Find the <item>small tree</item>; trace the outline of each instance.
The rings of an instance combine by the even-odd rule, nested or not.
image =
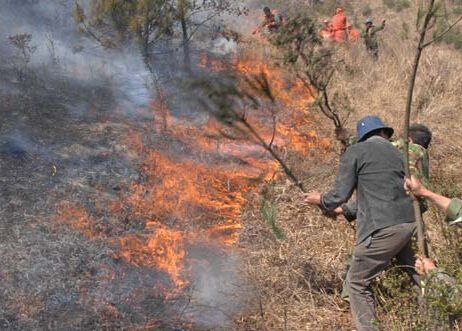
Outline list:
[[[457,18],[454,22],[449,24],[445,30],[434,35],[432,39],[427,40],[428,33],[434,26],[438,17],[438,12],[441,8],[441,4],[434,0],[430,0],[425,3],[420,5],[417,17],[416,27],[418,32],[418,41],[413,60],[411,73],[408,85],[408,90],[405,111],[403,131],[403,138],[405,143],[404,150],[405,168],[406,176],[410,177],[408,142],[409,138],[409,130],[415,84],[421,57],[424,49],[438,41],[455,27],[462,19],[462,15]],[[415,198],[413,203],[416,217],[418,242],[419,253],[424,256],[428,256],[425,238],[424,228],[422,218],[420,207],[418,202]]]
[[[332,93],[332,83],[336,73],[343,65],[343,61],[336,58],[336,50],[333,46],[325,47],[319,35],[318,27],[316,21],[309,17],[298,17],[287,22],[281,32],[271,39],[272,43],[282,51],[284,55],[284,63],[288,65],[294,75],[302,81],[308,93],[314,101],[313,103],[322,113],[326,117],[333,122],[336,132],[341,132],[351,112],[350,106],[348,100],[348,96],[340,93]]]
[[[239,7],[236,1],[226,0],[204,0],[199,2],[190,0],[175,0],[171,2],[171,10],[174,15],[176,21],[180,24],[182,36],[182,45],[184,57],[184,63],[186,68],[190,68],[190,42],[195,33],[202,27],[215,18],[220,15],[226,14],[241,15],[246,13],[248,9]]]
[[[76,0],[74,11],[74,18],[77,24],[92,38],[104,47],[109,48],[115,47],[126,39],[133,40],[140,46],[140,50],[146,63],[150,63],[150,51],[152,47],[161,37],[170,33],[173,21],[168,2],[164,0],[138,0],[134,1],[112,0],[97,0],[90,3],[88,17],[80,3]]]
[[[127,39],[137,41],[146,63],[150,64],[154,48],[157,42],[163,39],[170,40],[174,39],[176,30],[180,32],[185,66],[189,69],[191,60],[190,42],[195,34],[205,25],[219,15],[227,13],[239,15],[245,12],[232,0],[204,0],[199,2],[188,0],[135,0],[131,1],[117,0],[95,0],[90,3],[88,18],[81,4],[77,0],[75,4],[74,17],[77,24],[95,40],[105,47],[114,47],[122,41]]]
[[[273,119],[273,133],[271,138],[266,140],[258,129],[248,119],[247,112],[258,109],[263,101],[269,102],[275,104],[275,99],[266,76],[262,74],[259,76],[253,76],[239,77],[231,75],[226,77],[220,76],[216,78],[207,77],[198,79],[194,81],[191,87],[197,94],[201,109],[207,112],[227,129],[219,131],[223,137],[234,140],[248,141],[252,142],[266,150],[273,159],[277,161],[286,175],[302,192],[306,192],[303,183],[294,173],[283,159],[278,153],[273,144],[276,132],[275,114],[272,108],[271,115]]]
[[[33,54],[36,51],[37,47],[31,44],[32,40],[32,34],[24,33],[11,36],[9,38],[10,43],[15,47],[16,51],[17,69],[18,77],[19,81],[25,81],[25,73],[30,62]]]

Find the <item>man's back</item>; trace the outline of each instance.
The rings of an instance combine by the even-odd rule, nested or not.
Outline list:
[[[350,147],[342,157],[340,171],[334,189],[322,196],[323,204],[328,209],[333,209],[349,199],[354,189],[357,190],[358,209],[357,222],[358,229],[357,236],[357,243],[361,242],[377,230],[401,223],[414,222],[414,213],[411,200],[406,194],[403,187],[404,173],[404,163],[398,150],[387,140],[378,136],[373,136],[367,140]]]

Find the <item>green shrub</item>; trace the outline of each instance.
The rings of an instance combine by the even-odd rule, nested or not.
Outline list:
[[[462,49],[462,35],[461,31],[457,29],[454,29],[450,31],[445,35],[443,37],[443,41],[448,44],[452,44],[457,49]]]
[[[401,12],[402,10],[410,8],[411,4],[409,0],[397,0],[395,4],[395,11],[397,12]]]
[[[409,0],[383,0],[383,4],[390,9],[394,10],[396,12],[401,12],[402,10],[410,8],[411,4]]]
[[[383,0],[383,4],[390,9],[394,9],[395,5],[395,0]]]
[[[409,24],[407,22],[403,22],[402,25],[402,30],[400,32],[400,37],[402,40],[406,40],[409,39],[409,29],[410,31]]]
[[[363,6],[361,12],[362,10],[362,15],[365,17],[370,17],[372,14],[372,10],[369,5],[370,4],[367,4]]]
[[[285,236],[281,228],[278,227],[277,222],[277,207],[276,203],[272,202],[271,202],[265,198],[262,198],[261,207],[262,218],[263,218],[270,227],[273,233],[276,237],[277,239],[281,240],[285,239]]]
[[[348,13],[353,13],[354,9],[349,1],[348,1],[327,0],[323,2],[316,5],[315,6],[315,10],[320,14],[324,16],[331,16],[335,14],[335,11],[336,7],[343,7],[348,15]]]
[[[441,42],[443,42],[449,45],[453,45],[456,49],[462,49],[462,33],[461,29],[457,27],[453,27],[450,31],[445,34],[438,40],[436,41]],[[436,22],[436,27],[433,33],[434,38],[440,35],[445,31],[446,31],[449,26],[447,20],[443,18],[441,18]]]

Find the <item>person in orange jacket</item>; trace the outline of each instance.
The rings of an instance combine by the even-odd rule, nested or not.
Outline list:
[[[354,26],[350,24],[347,26],[348,40],[352,42],[356,42],[358,41],[360,37],[360,33],[357,29],[353,27]]]
[[[342,43],[346,41],[347,39],[347,19],[344,12],[344,8],[339,7],[337,8],[336,9],[336,14],[332,17],[331,22],[332,29],[334,38],[337,43]]]
[[[326,20],[323,21],[324,26],[320,31],[320,37],[324,40],[328,41],[332,41],[333,39],[333,34],[332,27],[330,21]]]

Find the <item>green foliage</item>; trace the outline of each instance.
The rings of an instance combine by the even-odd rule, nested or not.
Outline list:
[[[335,14],[335,10],[338,6],[344,8],[347,13],[352,13],[353,11],[353,7],[350,1],[328,0],[324,0],[326,1],[319,1],[314,5],[314,9],[319,15],[326,16],[332,16]]]
[[[330,93],[330,87],[336,72],[345,68],[343,59],[338,60],[336,57],[336,48],[330,45],[324,46],[319,36],[319,28],[316,21],[310,17],[300,16],[286,22],[282,29],[271,41],[284,55],[284,62],[297,78],[301,80],[309,93],[315,101],[313,105],[317,106],[324,115],[333,122],[336,128],[342,128],[350,113],[349,111],[344,112],[345,106],[349,100],[347,96],[343,94]]]
[[[462,33],[461,29],[457,27],[454,27],[440,38],[436,41],[452,45],[457,49],[462,49]],[[440,35],[449,27],[448,20],[442,17],[437,20],[436,27],[433,34],[434,38]]]
[[[182,37],[182,45],[189,58],[189,50],[188,46],[192,36],[204,23],[221,14],[229,14],[240,15],[246,12],[246,9],[236,5],[234,1],[228,0],[204,0],[199,2],[188,0],[169,1],[165,0],[135,0],[131,1],[121,0],[95,0],[90,2],[89,13],[85,13],[77,0],[75,4],[74,17],[75,21],[79,26],[83,26],[85,31],[104,46],[111,46],[119,44],[127,39],[138,43],[145,59],[148,60],[150,49],[163,37],[171,39],[176,36],[177,30]]]
[[[402,40],[406,40],[409,39],[409,35],[410,29],[409,24],[407,22],[403,22],[402,25],[402,30],[400,32],[400,37]]]
[[[408,0],[398,0],[397,2],[396,0],[395,11],[397,12],[401,12],[402,10],[410,8],[411,4],[412,3]]]
[[[425,288],[426,292],[425,299],[428,311],[431,312],[435,320],[459,319],[462,318],[462,287],[460,281],[449,276],[447,274],[435,272],[426,277]]]
[[[326,16],[330,16],[334,14],[335,13],[335,9],[337,5],[337,1],[335,0],[327,0],[320,4],[316,4],[315,6],[315,10],[320,14]]]
[[[393,9],[395,5],[395,0],[382,0],[384,5],[390,9]]]
[[[462,50],[462,32],[459,30],[461,29],[454,29],[450,31],[443,37],[443,39],[446,43],[451,44],[457,49]]]
[[[369,5],[370,4],[366,4],[362,7],[361,11],[363,16],[366,17],[370,17],[372,14],[372,10]]]
[[[277,207],[276,203],[268,201],[267,199],[263,198],[262,197],[261,207],[261,211],[262,217],[270,227],[273,233],[276,237],[277,239],[282,240],[286,238],[281,228],[278,227],[277,222]]]
[[[401,12],[402,10],[410,8],[411,4],[412,3],[408,0],[382,0],[384,5],[390,9],[395,11],[396,12]]]
[[[145,46],[158,40],[164,33],[170,29],[173,23],[173,19],[170,6],[167,1],[161,0],[140,0],[134,1],[112,0],[97,0],[91,2],[90,10],[89,14],[90,18],[90,24],[94,27],[103,30],[109,27],[114,28],[118,35],[119,39],[126,37],[132,37]],[[75,16],[85,17],[84,14],[74,15]],[[82,20],[77,19],[76,22],[81,24]]]
[[[378,311],[382,321],[381,329],[388,330],[417,330],[421,331],[432,330],[452,330],[451,325],[462,317],[462,296],[461,279],[454,279],[445,274],[438,272],[433,273],[423,278],[423,282],[424,290],[419,289],[416,285],[412,285],[408,276],[400,267],[392,267],[386,271],[386,273],[380,277],[374,286],[374,290],[379,304]]]

